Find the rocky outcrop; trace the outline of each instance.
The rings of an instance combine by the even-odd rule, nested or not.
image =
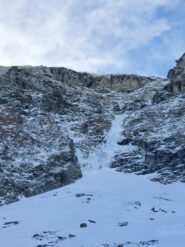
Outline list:
[[[133,153],[128,152],[118,156],[112,164],[112,167],[116,167],[117,170],[127,172],[137,172],[137,174],[156,173],[152,180],[164,183],[168,183],[176,181],[180,181],[185,182],[185,107],[184,86],[185,56],[183,55],[177,62],[177,66],[168,73],[169,83],[167,80],[165,85],[160,90],[156,90],[155,94],[150,94],[151,100],[146,104],[144,108],[135,108],[135,111],[127,112],[128,115],[126,120],[123,124],[123,141],[120,141],[120,145],[133,145],[136,151]],[[139,100],[142,98],[139,91],[134,92],[135,97]],[[154,90],[154,83],[151,89]]]
[[[185,92],[185,54],[183,54],[180,58],[180,59],[176,61],[176,65],[175,68],[174,68],[169,71],[167,76],[169,80],[169,83],[165,85],[165,86],[161,92],[158,92],[154,95],[153,100],[154,103],[158,103],[162,101],[166,100],[171,97],[180,94],[184,94]]]
[[[39,66],[35,67],[27,66],[19,67],[16,66],[8,68],[7,67],[1,68],[1,71],[4,72],[3,78],[0,79],[2,83],[6,83],[7,81],[11,81],[13,85],[18,84],[23,88],[31,87],[41,91],[46,89],[46,85],[51,83],[50,78],[58,82],[62,82],[63,84],[72,85],[90,88],[98,90],[112,90],[118,92],[129,92],[142,87],[148,83],[156,80],[156,77],[149,77],[130,74],[121,74],[113,75],[115,74],[107,75],[95,75],[83,72],[78,72],[68,69],[60,67],[49,67]],[[34,85],[33,83],[35,79],[36,79],[42,82],[38,85],[38,84]]]
[[[174,94],[183,93],[185,92],[185,54],[183,54],[181,58],[175,63],[177,63],[175,68],[170,70],[168,74],[168,79],[169,77],[170,83],[165,87],[167,88],[165,89]]]

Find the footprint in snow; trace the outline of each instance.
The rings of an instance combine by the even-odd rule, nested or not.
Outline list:
[[[92,194],[78,193],[74,195],[78,198],[87,196],[88,197],[92,197],[93,195]]]
[[[86,200],[81,202],[83,203],[90,203],[90,202],[92,199],[93,195],[91,194],[79,193],[75,195],[77,198],[83,198]]]
[[[167,211],[163,209],[154,207],[150,209],[152,210],[151,211],[156,213],[160,212],[167,213]]]
[[[129,241],[123,243],[117,244],[116,243],[112,244],[102,244],[103,247],[124,247],[129,246],[129,247],[133,246],[133,247],[148,246],[152,246],[157,244],[160,242],[157,240],[150,240],[148,241],[133,242]]]
[[[170,201],[168,202],[172,201],[172,200],[166,197],[160,196],[155,196],[152,198],[165,201]]]
[[[117,224],[121,227],[125,227],[128,226],[128,222],[121,222]]]
[[[88,219],[90,220],[87,220],[91,223],[95,224],[97,222],[93,220]]]
[[[70,233],[70,234],[67,235],[69,236],[64,236],[60,235],[58,231],[43,231],[43,232],[39,234],[35,234],[31,237],[35,240],[40,242],[42,241],[46,242],[45,243],[37,245],[37,247],[53,246],[57,246],[55,245],[57,244],[61,241],[63,241],[74,238],[77,236],[75,235]]]
[[[10,226],[19,224],[19,221],[8,221],[10,222],[5,222],[3,228],[6,228]]]
[[[86,228],[88,225],[85,223],[81,223],[80,226],[80,228]]]
[[[135,209],[137,209],[141,207],[142,205],[143,204],[139,201],[132,201],[128,202],[128,204],[134,206]]]

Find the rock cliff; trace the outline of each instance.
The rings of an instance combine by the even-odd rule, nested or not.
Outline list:
[[[127,172],[135,172],[138,174],[154,173],[153,181],[158,181],[164,183],[168,183],[176,181],[185,182],[185,103],[184,91],[185,73],[185,54],[177,62],[177,64],[175,68],[169,71],[168,76],[169,81],[164,82],[163,88],[155,88],[155,82],[149,89],[148,95],[150,95],[150,99],[142,109],[138,107],[127,112],[128,116],[126,121],[123,124],[123,131],[124,137],[120,145],[127,145],[129,144],[135,146],[136,150],[132,153],[125,153],[116,157],[116,160],[112,163],[112,167],[116,167],[117,170]],[[143,100],[146,96],[146,94],[143,95],[146,87],[145,86],[142,90],[136,91],[128,97],[129,99],[134,96],[137,101]],[[154,89],[155,93],[151,94]]]

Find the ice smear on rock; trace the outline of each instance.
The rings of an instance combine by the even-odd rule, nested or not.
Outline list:
[[[93,151],[89,154],[87,158],[83,156],[82,152],[81,151],[77,149],[77,154],[79,162],[81,166],[82,172],[84,173],[87,171],[100,169],[103,167],[110,167],[111,162],[114,158],[114,156],[122,153],[125,151],[132,150],[134,147],[130,145],[123,147],[117,144],[123,137],[122,133],[122,124],[125,118],[126,118],[126,114],[119,114],[121,115],[116,115],[112,121],[111,127],[104,140],[103,143],[95,147]]]

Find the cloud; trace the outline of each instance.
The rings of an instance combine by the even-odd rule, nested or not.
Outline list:
[[[154,39],[160,36],[171,29],[172,24],[167,16],[157,16],[157,11],[161,8],[173,8],[172,1],[168,0],[157,0],[153,1],[149,0],[85,0],[42,0],[38,1],[34,0],[0,0],[0,64],[5,65],[19,65],[28,64],[35,65],[62,66],[81,71],[108,73],[108,72],[129,71],[131,68],[129,57],[129,52],[149,44]]]

